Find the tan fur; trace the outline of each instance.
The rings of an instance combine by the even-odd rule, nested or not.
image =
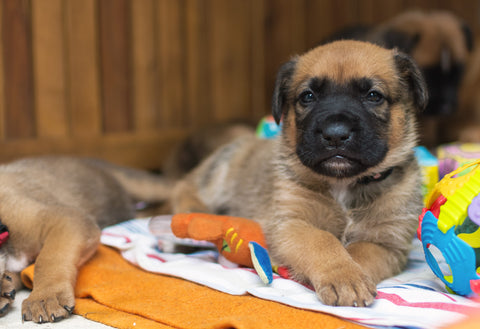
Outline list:
[[[23,320],[41,323],[57,321],[68,316],[75,305],[74,290],[78,268],[93,255],[99,242],[100,228],[135,217],[133,201],[142,199],[155,200],[165,199],[168,183],[156,176],[141,171],[119,167],[99,160],[62,157],[41,157],[20,160],[0,166],[0,221],[8,227],[10,236],[6,244],[0,246],[0,316],[4,314],[13,300],[16,289],[21,288],[19,272],[25,267],[35,261],[35,273],[32,294],[23,302],[22,309]]]
[[[204,210],[252,218],[260,222],[266,236],[270,254],[276,263],[288,266],[296,279],[313,285],[320,300],[329,305],[366,306],[374,301],[377,282],[397,273],[404,267],[421,205],[419,184],[420,176],[412,149],[416,140],[414,112],[425,104],[424,85],[420,77],[412,78],[419,70],[410,67],[402,73],[394,61],[398,53],[365,43],[353,41],[340,41],[317,48],[293,60],[294,71],[285,91],[288,100],[283,113],[283,132],[281,137],[271,140],[260,140],[253,136],[245,136],[220,149],[205,161],[175,187],[172,203],[176,212]],[[293,100],[312,77],[328,77],[334,81],[344,83],[360,78],[372,78],[385,94],[395,99],[392,104],[378,106],[378,116],[390,114],[390,122],[381,136],[388,141],[389,149],[382,162],[353,177],[339,178],[323,176],[302,164],[296,153],[297,137],[302,133],[296,125],[296,115],[305,115]],[[384,180],[363,185],[358,180],[383,171],[389,168],[395,168],[391,175]],[[405,85],[407,78],[419,80],[414,90]],[[280,76],[277,80],[277,87],[281,90],[285,80]],[[414,101],[416,91],[420,93],[421,102]]]

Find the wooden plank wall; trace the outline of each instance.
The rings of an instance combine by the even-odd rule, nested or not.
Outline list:
[[[28,155],[51,154],[71,154],[101,157],[117,163],[146,168],[157,168],[176,141],[193,129],[212,123],[243,119],[255,122],[269,111],[270,97],[277,67],[292,55],[306,50],[340,27],[351,24],[380,22],[404,10],[413,8],[453,10],[464,18],[475,31],[479,31],[480,0],[451,1],[443,0],[159,0],[0,0],[0,162]]]

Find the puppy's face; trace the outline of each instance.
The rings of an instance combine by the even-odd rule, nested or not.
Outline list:
[[[319,47],[284,65],[279,73],[273,101],[273,112],[277,122],[283,115],[284,125],[284,139],[295,152],[302,164],[320,175],[338,178],[347,178],[361,175],[374,169],[380,172],[391,163],[395,155],[389,153],[397,153],[413,146],[415,142],[414,114],[416,109],[426,105],[426,96],[425,85],[417,68],[407,56],[366,43],[355,41],[339,41]]]

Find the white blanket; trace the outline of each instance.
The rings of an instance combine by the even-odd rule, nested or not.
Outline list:
[[[254,270],[245,268],[238,268],[235,264],[219,262],[217,252],[213,250],[202,251],[191,254],[179,254],[164,252],[175,239],[172,235],[164,234],[161,241],[149,231],[149,219],[136,219],[103,229],[101,240],[103,244],[119,249],[125,259],[145,270],[156,273],[169,275],[195,282],[232,295],[250,294],[257,297],[304,309],[328,313],[366,325],[411,328],[438,328],[460,320],[480,306],[477,302],[467,298],[447,293],[443,284],[433,273],[426,262],[420,241],[416,239],[413,243],[413,249],[410,255],[407,269],[399,275],[382,282],[377,286],[378,294],[374,303],[370,307],[364,308],[327,306],[320,302],[313,291],[294,281],[275,276],[272,284],[267,286],[263,283]]]

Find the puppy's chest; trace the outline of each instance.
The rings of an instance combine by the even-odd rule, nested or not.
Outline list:
[[[338,218],[339,224],[335,233],[340,240],[344,243],[348,243],[349,232],[355,231],[359,229],[359,227],[364,225],[363,220],[358,216],[357,211],[353,206],[354,204],[359,202],[360,195],[353,190],[346,186],[340,186],[331,189],[330,191],[333,198],[336,204],[340,209],[342,214],[341,218]]]
[[[15,272],[19,272],[28,266],[31,262],[29,261],[29,257],[25,254],[20,254],[15,256],[13,255],[8,255],[6,261],[6,270],[8,271]]]
[[[23,253],[19,253],[15,255],[12,253],[5,250],[0,250],[0,273],[3,273],[5,271],[15,272],[19,272],[28,266],[31,262],[27,254]]]
[[[338,206],[345,212],[349,212],[350,209],[355,200],[358,195],[356,196],[354,192],[347,186],[342,185],[340,186],[336,186],[331,188],[330,191],[331,195]]]

